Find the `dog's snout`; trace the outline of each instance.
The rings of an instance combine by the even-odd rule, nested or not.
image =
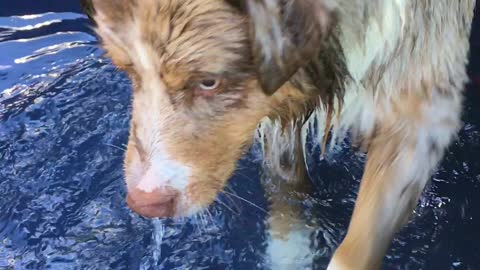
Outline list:
[[[141,215],[149,218],[160,217],[160,218],[171,217],[174,215],[176,202],[180,192],[170,188],[159,188],[152,190],[154,191],[147,192],[137,188],[136,188],[128,192],[126,200],[128,205],[132,210]]]

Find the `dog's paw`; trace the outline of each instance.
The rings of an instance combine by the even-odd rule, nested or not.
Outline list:
[[[275,270],[285,270],[300,269],[305,270],[312,269],[313,261],[315,252],[311,247],[311,242],[310,238],[311,234],[310,230],[301,228],[303,229],[293,230],[280,237],[269,234],[268,239],[265,261],[270,269]]]

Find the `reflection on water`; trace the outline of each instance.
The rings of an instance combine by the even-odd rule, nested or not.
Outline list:
[[[87,25],[86,17],[78,13],[64,12],[0,17],[0,195],[0,268],[27,269],[263,269],[267,238],[264,221],[267,204],[260,185],[258,165],[259,156],[256,148],[240,162],[240,169],[230,183],[229,188],[208,211],[193,219],[152,221],[141,218],[129,211],[124,204],[125,191],[122,176],[122,159],[128,132],[130,85],[125,75],[120,73],[107,61],[103,60],[95,38]],[[480,252],[476,244],[480,239],[479,221],[480,193],[480,160],[474,156],[480,152],[479,120],[467,118],[467,124],[436,175],[432,184],[424,194],[411,224],[396,238],[387,258],[385,269],[479,269]],[[318,269],[324,269],[334,248],[344,235],[352,209],[365,157],[346,148],[340,148],[323,161],[312,151],[309,163],[317,193],[301,202],[308,219],[314,218],[317,225],[312,238],[316,252]]]

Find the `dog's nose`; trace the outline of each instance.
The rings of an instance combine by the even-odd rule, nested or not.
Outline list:
[[[152,218],[157,217],[161,218],[168,217],[172,217],[174,214],[176,202],[179,192],[173,189],[169,188],[158,188],[150,192],[146,192],[137,188],[133,188],[135,189],[129,191],[126,198],[127,204],[132,210],[141,215],[147,217]]]

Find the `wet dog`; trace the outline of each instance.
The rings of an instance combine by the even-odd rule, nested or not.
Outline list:
[[[462,106],[462,90],[467,79],[465,67],[469,48],[468,38],[476,0],[244,0],[84,0],[96,24],[96,30],[108,55],[118,67],[126,71],[132,80],[134,92],[130,135],[125,162],[125,175],[128,191],[127,202],[133,210],[146,217],[168,217],[189,216],[205,208],[214,201],[235,169],[236,162],[256,138],[263,145],[265,170],[291,187],[300,186],[306,177],[304,154],[307,134],[313,134],[324,150],[330,132],[331,146],[346,135],[369,154],[353,214],[346,237],[336,251],[329,265],[329,269],[378,269],[394,235],[407,220],[431,174],[459,129]],[[289,237],[284,218],[270,220],[273,238]],[[273,192],[272,203],[277,203]]]

